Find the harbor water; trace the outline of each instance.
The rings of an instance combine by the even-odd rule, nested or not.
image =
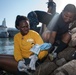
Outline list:
[[[14,46],[14,42],[13,38],[0,38],[0,54],[12,54],[13,56]]]

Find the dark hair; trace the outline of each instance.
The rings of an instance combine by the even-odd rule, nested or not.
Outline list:
[[[74,13],[76,12],[76,8],[75,5],[71,4],[68,4],[64,7],[63,12],[65,12],[66,11]]]
[[[24,20],[28,20],[27,17],[19,15],[17,15],[15,22],[15,26],[18,30],[17,26],[19,26],[20,21]]]

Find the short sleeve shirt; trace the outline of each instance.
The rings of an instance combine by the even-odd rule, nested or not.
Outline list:
[[[64,34],[64,33],[68,32],[69,27],[69,23],[65,23],[61,15],[60,15],[58,20],[55,25],[53,29],[53,31],[56,31],[57,32],[57,36],[58,34],[59,36]]]

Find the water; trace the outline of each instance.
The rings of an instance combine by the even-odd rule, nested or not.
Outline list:
[[[13,56],[14,47],[14,43],[13,38],[0,38],[0,54],[12,54]]]

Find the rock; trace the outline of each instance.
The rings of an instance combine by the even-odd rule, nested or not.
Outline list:
[[[65,58],[62,58],[58,60],[57,59],[56,64],[59,66],[61,66],[66,63],[66,62]]]
[[[63,50],[63,51],[58,54],[58,58],[60,59],[61,58],[65,58],[66,61],[69,61],[73,59],[72,56],[75,51],[75,48],[69,47],[67,47],[67,48]]]
[[[69,62],[58,68],[54,71],[54,75],[58,75],[60,74],[58,73],[63,73],[59,75],[75,75],[76,75],[76,60],[73,60]]]
[[[57,65],[53,62],[45,62],[39,66],[36,71],[36,73],[35,71],[33,75],[48,75],[52,73],[57,67]]]
[[[76,33],[76,27],[74,28],[70,31],[72,35],[73,34]]]
[[[69,46],[74,47],[76,46],[76,33],[72,34],[71,38],[72,37],[70,42],[69,45]]]
[[[73,22],[69,24],[69,29],[71,30],[76,27],[76,20],[73,21]]]
[[[59,72],[54,75],[66,75],[64,73],[60,71],[61,72]]]

